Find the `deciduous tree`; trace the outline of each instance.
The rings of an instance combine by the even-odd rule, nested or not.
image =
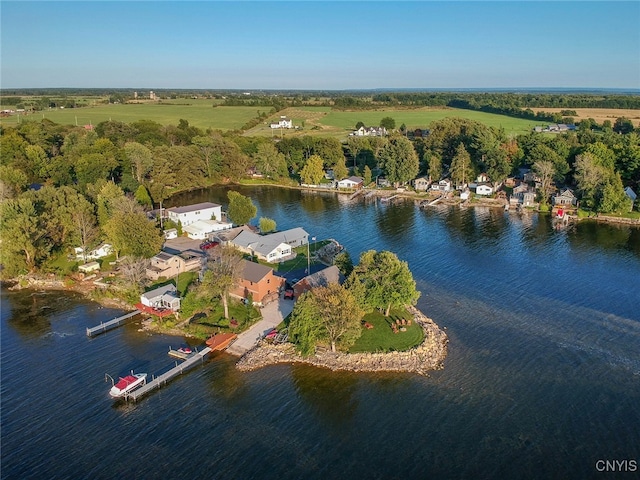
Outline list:
[[[316,155],[312,155],[307,161],[301,171],[300,170],[301,183],[311,185],[315,185],[319,184],[324,176],[323,161],[320,157]]]
[[[347,282],[348,287],[363,306],[370,308],[377,308],[385,312],[385,316],[389,315],[390,307],[398,307],[415,304],[420,295],[416,288],[416,284],[406,262],[399,260],[394,253],[387,251],[378,252],[372,250],[362,253],[358,265],[354,269]]]
[[[268,233],[276,230],[276,221],[270,218],[265,217],[261,217],[259,220],[259,226],[261,233]]]
[[[217,247],[208,252],[206,268],[201,284],[198,288],[198,294],[200,297],[211,298],[219,297],[223,304],[225,318],[229,319],[228,304],[228,296],[229,292],[234,285],[238,283],[243,270],[243,261],[242,254],[232,246],[226,245]]]
[[[229,199],[229,202],[227,212],[227,216],[237,225],[242,225],[247,224],[250,220],[256,216],[257,208],[253,203],[251,199],[235,191],[229,191],[227,195]]]

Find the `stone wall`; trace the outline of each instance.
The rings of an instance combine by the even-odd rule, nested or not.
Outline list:
[[[429,371],[442,369],[444,360],[447,354],[448,337],[432,320],[428,318],[417,309],[410,307],[415,320],[423,329],[425,336],[423,343],[411,350],[404,352],[378,353],[355,353],[357,354],[322,352],[305,358],[298,354],[291,343],[276,345],[262,342],[242,357],[237,364],[237,368],[243,371],[254,370],[265,366],[283,363],[305,363],[334,370],[345,370],[359,372],[392,371],[413,372],[422,375],[427,375]]]

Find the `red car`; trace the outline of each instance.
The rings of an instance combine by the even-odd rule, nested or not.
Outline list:
[[[289,299],[293,300],[294,298],[294,290],[290,288],[288,289],[286,289],[284,293],[284,299]]]
[[[206,241],[200,244],[200,249],[205,250],[207,250],[216,246],[220,243],[212,241],[211,241]]]

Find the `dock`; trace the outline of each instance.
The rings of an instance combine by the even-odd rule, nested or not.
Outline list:
[[[181,351],[170,348],[167,355],[177,358],[184,360],[185,360],[199,352],[196,351],[198,350],[192,351],[189,353],[181,352]]]
[[[177,365],[170,370],[159,376],[154,378],[143,386],[131,392],[125,396],[126,400],[135,402],[152,391],[168,383],[172,378],[185,372],[199,362],[204,362],[204,357],[212,351],[208,346],[202,350],[190,356],[181,363]]]
[[[100,325],[91,328],[87,328],[86,331],[87,336],[92,337],[96,336],[107,331],[114,329],[122,325],[128,320],[136,315],[140,314],[140,311],[136,310],[134,311],[119,317],[113,319],[107,322],[101,322]]]

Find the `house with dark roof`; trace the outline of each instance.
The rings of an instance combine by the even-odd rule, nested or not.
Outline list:
[[[261,264],[243,260],[241,277],[239,283],[232,289],[230,293],[238,298],[248,299],[250,295],[254,303],[261,304],[266,303],[268,300],[277,298],[281,288],[285,282],[284,278],[276,276],[272,268]]]
[[[314,288],[328,285],[331,283],[343,283],[344,279],[337,266],[333,265],[307,276],[297,282],[293,286],[295,298],[297,298],[302,294]]]

